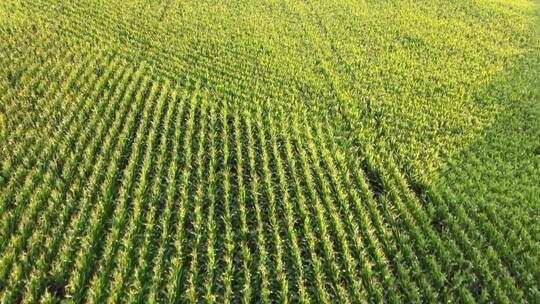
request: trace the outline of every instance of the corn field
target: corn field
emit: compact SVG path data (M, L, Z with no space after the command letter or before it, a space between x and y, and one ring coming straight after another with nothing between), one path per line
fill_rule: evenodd
M0 299L2 303L275 303L539 303L540 294L540 4L531 0L387 1L301 1L279 0L232 1L128 0L4 0L0 2Z

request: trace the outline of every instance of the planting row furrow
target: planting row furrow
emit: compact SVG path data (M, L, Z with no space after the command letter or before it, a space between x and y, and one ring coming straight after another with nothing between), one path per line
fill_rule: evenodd
M97 137L104 140L102 151L107 151L107 153L95 163L94 170L98 175L93 175L87 180L88 184L84 188L79 204L79 210L72 216L69 231L66 235L69 241L64 242L56 257L57 258L53 264L53 277L65 283L71 270L72 264L79 245L82 240L92 209L95 205L94 200L101 185L106 177L106 171L101 169L108 165L108 160L112 155L116 146L115 138L120 130L116 129L110 129L112 122L120 125L124 117L116 115L121 104L119 96L122 95L129 81L132 71L127 71L122 78L115 81L115 85L118 85L115 91L106 90L107 98L103 99L109 107L110 112L93 112L93 119L100 123L100 129ZM85 157L95 158L95 150L91 155L89 150ZM73 201L79 200L74 197ZM105 125L109 128L102 127Z
M402 205L397 208L409 209L411 214L409 218L410 222L415 221L417 226L409 228L416 241L419 260L425 264L428 272L431 274L434 283L437 288L441 288L444 283L444 276L442 272L448 269L451 257L448 255L457 256L463 255L465 248L460 252L458 248L453 243L445 244L431 225L428 215L419 201L411 191L409 186L404 178L392 162L388 161L383 165L391 172L383 174L389 177L388 183L390 188L394 189L401 197L397 198L396 202ZM460 296L471 292L462 290ZM428 240L422 240L422 236L426 236ZM428 251L435 250L434 253ZM441 270L441 266L446 268ZM474 294L470 296L476 297Z
M244 168L243 141L245 137L240 126L243 126L241 114L239 109L235 106L233 119L234 131L234 136L236 156L236 183L238 190L238 195L237 199L238 211L240 219L241 247L242 265L243 283L241 287L241 303L246 304L251 303L252 296L253 292L252 288L252 266L253 262L251 250L249 246L249 242L250 228L248 222L248 203L247 199L248 195L248 190L244 181Z
M373 273L373 264L368 258L364 242L361 237L360 229L358 225L358 221L354 213L350 204L352 200L347 192L346 178L346 174L338 169L336 162L333 156L334 153L327 147L321 124L316 124L316 126L312 126L315 130L316 136L315 140L311 134L310 126L307 126L306 135L320 144L320 154L329 180L333 190L334 195L339 203L340 208L343 214L342 216L346 223L347 235L349 235L351 240L354 253L353 259L358 261L359 266L363 269L360 273L361 282L369 295L369 301L373 301L377 302L382 300L381 286L377 279ZM360 288L358 285L354 288Z
M529 229L525 229L521 221L515 221L507 222L503 221L496 211L494 202L488 202L484 197L479 197L475 200L471 197L467 195L455 195L451 193L445 195L447 200L462 202L461 207L464 211L474 222L478 223L478 228L490 246L498 253L499 257L493 256L495 261L499 259L507 265L507 269L515 282L515 286L522 290L529 298L534 298L534 294L539 292L533 288L524 288L524 286L533 286L532 282L533 276L522 275L530 269L537 269L538 260L532 256L527 252L540 252L536 249L540 244L534 240L528 230ZM454 168L453 170L459 172L464 180L468 179L478 173L464 169ZM468 153L469 159L476 159L478 156L473 153ZM437 189L436 192L443 193L450 190L441 189ZM505 280L510 283L507 273Z
M50 54L46 64L40 63L42 69L35 76L35 81L30 82L29 86L17 93L17 98L35 100L30 111L19 110L13 114L26 114L26 117L13 118L16 121L20 121L10 136L15 152L11 153L6 167L22 170L16 166L27 168L40 161L38 154L48 142L44 139L54 138L62 134L63 129L58 127L64 119L73 114L74 103L65 103L64 100L71 97L75 88L81 88L84 83L79 79L89 72L88 66L94 65L97 59L107 55L103 53L96 56L85 51L80 53L72 49L67 49L66 53ZM21 158L36 154L36 160L28 159L24 162ZM61 47L57 45L50 45L51 49ZM20 100L14 104L22 104Z
M346 160L347 157L335 146L335 142L331 142L331 146L333 157L339 169L329 169L332 170L338 170L343 181L343 186L347 189L346 194L352 204L350 212L353 217L351 220L351 232L354 235L362 235L355 242L359 262L365 265L362 275L366 289L372 293L373 300L378 301L381 297L386 297L388 301L394 303L398 301L395 289L395 285L394 276L390 267L390 263L386 254L386 235L379 235L378 231L384 232L387 229L382 228L383 223L378 212L374 209L375 203L371 194L368 188L361 188L355 185L353 179L354 172L358 172L358 168L349 169L349 166ZM375 273L371 273L369 257L375 261L373 266ZM317 132L320 138L322 131L320 125L317 125ZM370 218L369 208L374 213L373 218ZM367 253L362 250L364 241ZM354 228L358 222L358 231ZM328 134L332 134L330 129ZM330 163L326 166L332 166ZM363 196L359 193L362 192Z
M22 97L26 98L35 97L35 93L42 92L45 81L49 79L50 75L56 75L56 73L61 73L63 66L54 64L64 58L73 56L73 53L68 50L61 52L56 52L56 40L39 33L24 34L20 32L15 32L4 39L5 45L2 45L2 52L8 56L1 58L2 66L1 71L7 74L4 85L5 94L1 94L0 101L4 112L7 116L5 137L1 140L21 144L25 142L21 139L25 134L26 127L21 127L30 123L24 119L26 113L38 108L29 103L21 103L19 98ZM9 66L17 68L13 69L8 69ZM60 80L64 76L60 74Z
M361 230L368 243L368 248L370 253L374 258L376 262L376 268L379 274L383 288L384 296L390 303L396 303L401 300L398 291L399 286L395 280L396 275L396 271L391 260L396 250L388 224L382 216L379 204L376 200L379 196L378 189L379 185L374 181L369 179L366 175L356 157L352 158L345 156L339 150L334 143L332 150L336 155L336 159L340 164L343 180L348 186L348 191L353 203L353 207L356 218L362 228ZM329 138L334 139L332 128L329 125L327 131Z
M309 253L309 262L307 263L311 265L311 276L307 278L312 280L310 286L315 289L315 299L322 303L329 303L331 296L329 293L332 290L327 290L327 284L325 272L325 265L328 263L318 256L319 248L317 241L318 239L314 232L315 226L311 223L312 217L308 210L308 201L304 194L304 190L302 186L302 176L297 164L295 152L297 151L296 144L294 147L290 134L291 130L283 127L288 125L283 117L278 123L281 127L279 130L283 137L285 149L285 155L286 163L290 173L289 174L294 184L294 189L296 205L300 218L303 236L306 240ZM343 287L337 287L341 290Z
M221 118L221 126L222 130L221 137L221 146L222 166L220 174L223 181L222 187L223 195L223 206L224 212L223 219L225 232L224 239L224 252L223 257L224 271L219 280L224 287L222 303L229 303L234 302L233 287L233 260L235 247L233 225L231 202L232 200L230 178L230 169L229 134L228 105L226 101L221 104L222 109L220 114Z
M179 50L167 52L162 49L154 50L158 53L153 52L148 48L149 42L140 38L136 31L126 28L124 24L114 23L115 27L120 27L125 31L130 33L130 41L139 46L134 50L130 48L123 48L127 59L131 60L134 58L138 60L144 60L149 62L164 74L171 78L185 77L185 75L192 75L188 78L196 78L205 80L209 89L221 88L227 90L227 92L221 92L226 96L230 94L240 94L242 98L249 98L250 94L256 94L254 97L263 98L266 96L274 96L278 100L282 100L278 97L289 92L285 91L274 90L272 86L264 86L265 90L273 90L265 92L265 95L260 94L260 90L252 90L248 83L252 83L250 75L241 75L244 70L229 71L227 62L221 63L220 61L223 56L216 55L208 59L202 58L205 54L198 49L182 50L188 54L197 53L199 56L190 55L181 59L176 58ZM87 32L81 33L71 27L63 27L62 30L85 41L89 35L105 44L111 44L115 40L103 33L105 26L90 27L81 21L82 13L77 11L70 7L66 7L67 10L72 10L73 16L71 22L75 24L74 28L84 28ZM95 16L102 23L110 24L114 18L107 18L99 16ZM240 85L242 91L236 92L228 88L223 82L235 86ZM50 9L47 4L41 3L46 7L39 7L43 9ZM99 22L92 19L88 22ZM210 79L207 77L211 75L215 75ZM141 48L147 50L147 51L142 52ZM279 80L273 79L272 83ZM212 74L208 74L209 70Z
M53 155L52 146L57 146L59 150L56 155L57 158L50 165L50 167L40 166L34 176L43 176L45 180L37 184L25 184L24 187L17 197L23 201L11 213L7 213L10 217L2 219L4 225L3 242L7 241L8 237L19 231L17 237L11 239L11 245L6 245L6 249L10 248L12 250L2 255L2 266L5 271L9 271L9 266L19 251L25 248L27 239L33 231L36 220L41 212L51 193L51 188L60 183L66 182L55 178L56 176L62 174L64 170L71 171L76 163L76 159L81 155L74 154L70 154L76 141L81 125L71 125L66 138L58 139L45 152L49 155ZM80 118L87 114L98 105L93 102L93 98L87 98L83 110L79 112ZM64 162L68 162L68 167L64 167ZM115 64L111 64L111 72ZM102 110L105 103L103 103L100 108ZM22 215L24 219L18 219ZM2 278L6 276L2 272ZM67 157L71 155L72 159ZM28 201L28 205L24 204Z
M294 141L297 145L300 162L301 172L309 199L313 206L313 215L317 222L317 228L326 262L326 269L332 283L333 290L338 301L345 303L350 302L349 295L346 287L344 287L344 279L341 274L338 258L334 248L334 241L331 236L326 215L329 215L325 212L317 190L317 186L312 171L308 157L308 152L304 146L300 129L296 116L292 122L292 131L294 135ZM336 214L331 214L333 225L337 224ZM348 267L346 275L350 280L352 274L348 271L352 270L352 267Z
M286 275L283 263L283 242L281 238L280 223L278 222L276 206L276 196L274 192L272 176L269 166L270 161L268 156L265 129L263 123L262 109L258 106L254 119L255 120L258 133L258 139L262 161L262 172L264 184L263 192L266 194L266 199L265 204L268 214L269 220L269 224L271 228L275 259L275 265L272 265L272 273L275 273L279 286L280 287L272 287L273 290L279 290L279 298L282 303L288 303L289 299L289 284L287 275Z
M274 120L271 115L268 115L267 120L270 133L270 141L272 154L275 161L275 165L279 181L279 189L282 203L285 215L287 236L289 240L289 246L292 253L292 258L294 262L294 275L296 278L295 288L298 293L297 299L291 299L293 302L297 300L301 303L310 303L311 300L306 285L306 278L304 272L304 266L302 260L302 255L299 244L299 239L296 232L295 221L295 216L289 194L289 191L287 183L287 176L284 167L284 163L282 159L278 144L278 132Z
M126 127L124 127L118 137L114 137L118 144L109 162L104 182L99 190L100 194L95 199L94 203L96 206L91 212L87 231L85 236L80 245L80 249L75 258L75 264L68 278L66 295L76 302L81 302L86 295L86 285L96 267L94 266L95 260L99 257L102 244L102 239L107 228L107 219L109 215L115 207L114 203L117 190L117 183L122 177L121 173L124 166L123 158L131 143L133 127L133 120L139 109L132 99L141 77L140 68L134 75L126 89L113 97L114 102L118 99L122 98L122 103L115 115L117 117L123 117L128 115Z
M155 94L155 88L153 93L148 93L151 81L148 77L144 77L132 102L134 107L139 111L143 111L140 125L136 127L136 134L132 144L131 151L129 157L125 156L127 163L123 173L122 182L118 190L118 197L115 202L117 206L114 212L112 226L104 241L104 252L99 262L98 268L90 279L90 285L88 295L88 302L95 303L103 303L108 292L108 287L110 283L110 275L114 266L114 259L121 244L120 238L123 236L125 227L127 223L128 209L128 205L132 198L134 189L137 182L137 175L139 167L138 163L141 157L146 140L146 132L144 129L148 124L147 120L153 108ZM154 94L149 96L146 94Z
M196 168L194 186L195 188L191 202L193 205L193 217L191 227L194 239L191 242L190 262L188 275L185 281L185 300L192 302L196 302L199 297L198 282L200 273L199 268L199 258L203 234L203 210L205 202L205 173L207 169L206 158L205 154L206 148L207 131L208 107L209 107L206 95L201 96L200 115L200 128L197 139L198 147L194 167Z
M177 100L175 91L172 91L169 103L162 126L160 129L162 133L155 163L155 174L148 199L149 203L143 239L144 239L139 252L139 259L134 274L134 281L128 292L128 301L131 303L143 303L148 291L149 287L147 283L150 279L150 268L152 263L155 245L154 242L157 236L156 231L157 227L156 218L159 218L159 213L162 209L160 197L162 190L162 184L164 184L164 174L170 137L172 118L176 105ZM164 88L170 88L169 80L165 80Z
M181 159L180 152L181 154L182 135L185 131L183 118L187 112L186 108L187 100L187 91L183 92L182 96L177 95L180 89L178 85L174 89L170 100L175 101L177 106L174 123L174 134L170 140L172 141L171 159L166 178L166 188L164 196L165 204L164 210L159 221L161 233L159 237L159 241L156 258L154 260L151 282L148 298L148 303L157 303L164 291L165 279L162 274L165 269L165 261L171 252L169 246L173 232L173 219L175 203L178 195L177 191ZM99 301L94 302L99 304Z
M14 232L11 228L17 221L21 209L26 207L26 203L44 177L46 170L50 169L47 165L51 162L55 163L57 167L53 171L60 172L62 168L62 160L55 160L54 158L58 152L59 146L63 144L69 147L76 139L81 126L78 122L87 117L96 104L91 100L80 98L82 94L85 97L94 93L93 98L99 98L103 92L103 87L106 81L101 81L96 84L93 80L95 76L88 71L79 81L83 86L79 96L74 92L69 96L77 100L69 105L69 107L73 106L70 113L62 118L60 125L49 125L50 128L59 128L59 132L50 140L49 145L44 145L48 142L42 141L43 145L35 145L31 152L27 151L25 157L29 165L22 166L18 166L13 178L7 186L0 199L2 211L2 238L1 243ZM4 211L11 206L15 206L15 210L11 210L11 212ZM83 111L74 111L76 107L85 109ZM39 161L36 166L30 166L39 159ZM107 71L108 74L112 73L112 68ZM18 184L22 184L21 188L17 189ZM92 87L95 83L98 87Z
M195 164L193 159L193 138L195 134L197 110L200 101L199 94L199 84L196 84L196 88L191 97L190 101L189 117L186 125L186 129L183 144L185 150L183 151L184 163L181 174L180 186L178 190L178 197L177 216L174 220L176 223L176 230L173 237L174 245L171 249L170 262L168 266L163 268L168 268L167 285L165 288L165 301L172 303L178 302L182 299L183 289L183 282L185 273L185 239L186 235L185 224L186 216L188 208L192 170Z
M2 148L2 153L6 161L2 168L8 173L15 170L22 157L26 153L22 152L32 145L36 139L36 130L42 115L38 115L38 109L42 109L46 111L51 111L46 107L42 107L41 103L45 100L49 102L47 98L40 98L40 95L50 95L50 92L55 92L59 82L55 82L48 87L49 94L45 93L45 86L49 81L48 73L56 69L52 74L59 73L58 78L63 79L69 70L62 65L57 65L57 54L51 50L43 51L37 48L32 48L36 57L30 63L27 57L11 59L1 64L26 67L17 72L7 71L8 76L0 100L2 106L3 112L6 116L5 125L5 137L2 138L2 142L10 143L10 153ZM73 54L66 53L60 58L72 58ZM47 41L39 41L49 48ZM67 60L62 63L66 64L70 61ZM31 115L33 119L29 119Z
M339 202L339 209L335 205L338 202L332 201L331 194L330 184L324 175L324 172L319 159L321 156L314 143L314 140L309 125L307 125L307 121L303 120L302 129L302 134L304 134L306 139L314 174L316 174L319 186L322 193L322 200L326 209L325 213L330 215L331 222L340 247L339 251L344 264L343 266L347 277L349 289L355 302L362 302L366 301L366 296L361 286L361 282L357 274L358 273L356 259L352 256L348 238L342 220L343 215L340 214L339 210L347 211L348 207L343 200ZM295 122L292 126L298 126ZM339 196L339 191L336 192Z
M64 133L70 125L71 118L75 116L75 112L71 111L68 115L61 115L62 109L78 105L72 102L64 105L57 100L67 97L68 90L74 85L78 76L78 86L84 84L85 77L89 77L91 70L85 68L91 56L87 56L85 60L81 60L78 65L74 66L68 63L76 56L72 53L64 55L58 64L51 66L43 64L42 69L33 75L33 80L23 80L30 83L28 90L34 87L48 87L43 90L43 97L39 99L35 108L44 111L39 115L46 119L24 117L14 118L19 122L13 134L15 138L6 139L12 149L3 166L3 170L10 175L6 183L2 183L3 191L8 195L12 192L14 187L21 184L31 172L33 167L43 161L42 151L47 148L47 137L51 143L60 134ZM71 73L66 80L65 76L59 76L60 81L54 81L51 85L46 73L54 66ZM30 93L23 90L12 98L19 101L17 104L24 104L20 99L25 100ZM10 198L3 197L2 209L7 208L3 205L9 203ZM15 113L24 114L30 114L19 108ZM16 139L18 132L24 135L24 138ZM98 62L95 56L93 63ZM84 75L80 75L81 71L85 71ZM65 69L65 64L71 67ZM6 114L11 116L8 109ZM52 137L53 132L57 135Z
M217 258L216 253L217 223L218 219L216 216L216 203L218 199L217 186L217 156L218 150L216 140L217 136L216 123L217 120L216 105L210 107L210 124L208 132L209 134L209 149L208 153L209 163L209 167L207 175L208 184L207 189L208 211L206 218L206 232L207 236L206 247L206 275L204 281L204 297L208 303L216 303L217 299L216 288L216 274Z
M170 104L168 101L169 87L167 82L161 88L159 83L153 83L148 99L144 102L156 102L155 110L144 116L142 120L145 125L142 129L146 133L147 141L142 160L142 165L140 169L140 175L138 183L134 190L132 205L133 205L133 210L125 232L124 233L121 246L115 260L116 267L113 271L110 292L109 303L118 303L124 299L127 295L129 285L133 277L132 273L141 241L140 239L143 226L144 217L148 211L148 197L150 185L152 178L154 153L156 142L160 134L159 127L161 124L162 116Z
M255 144L253 126L249 115L244 111L242 115L244 119L245 129L247 136L247 149L249 164L249 179L251 180L250 191L250 198L255 209L256 227L256 245L257 253L256 260L257 268L256 272L257 286L253 293L258 295L258 301L264 303L269 303L271 294L270 295L269 273L267 243L264 231L264 225L259 195L259 176L257 172L255 151L254 150Z
M52 232L45 237L42 241L44 250L39 257L37 262L30 275L30 279L24 299L24 302L35 302L44 285L46 285L46 291L49 298L54 299L54 293L57 296L64 293L64 288L61 282L54 282L52 278L43 276L51 266L50 263L56 253L64 238L60 237L65 232L68 227L71 214L75 211L77 206L73 202L82 195L83 186L87 176L93 168L93 159L102 143L100 138L93 138L91 145L86 148L86 151L75 152L75 155L85 155L87 156L80 168L76 168L69 172L70 175L79 174L77 177L73 176L74 180L73 186L61 188L59 196L54 198L51 210L51 217L56 211L58 223L52 228ZM59 204L65 202L66 204L61 210L60 214L57 215ZM105 136L103 130L100 136ZM121 122L117 122L117 127L120 123Z
M67 140L63 140L60 146L60 153L52 168L57 165L57 173L48 172L48 174L57 174L70 180L65 182L61 179L53 179L54 183L46 182L41 184L50 187L54 187L56 194L52 196L53 202L49 207L56 207L62 202L62 198L58 196L58 192L61 195L77 181L77 173L80 157L85 155L81 153L86 147L98 147L95 141L88 143L88 139L96 140L95 136L91 138L89 132L84 132L82 137L79 133L80 126L71 125L76 129L72 129ZM105 93L102 103L95 103L96 95L92 96L86 97L85 105L83 109L79 114L94 112L103 114L113 110L114 104L108 102L108 97L109 93ZM31 238L29 244L30 251L22 257L29 258L38 253L42 243L47 236L47 230L43 231L37 229L32 231ZM51 214L57 211L55 208L48 208L40 220L47 227L54 227L54 221L56 218ZM86 130L93 130L93 128L98 128L104 136L105 134L105 121L100 121L98 116L93 116ZM119 70L113 77L113 81L117 81L122 74L122 70ZM113 60L109 66L111 72L116 64ZM94 92L99 93L96 90L98 83L95 82ZM28 263L27 267L32 267L33 263ZM72 147L79 142L75 149ZM45 190L49 194L52 190ZM63 167L58 167L61 163ZM58 235L53 236L58 238Z

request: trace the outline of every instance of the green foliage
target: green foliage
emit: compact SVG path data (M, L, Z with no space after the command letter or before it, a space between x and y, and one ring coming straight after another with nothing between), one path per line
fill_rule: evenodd
M100 1L6 0L0 2L0 299L2 303L175 303L186 302L233 303L334 303L467 302L536 303L540 298L540 7L530 0L388 1L210 1L148 0Z

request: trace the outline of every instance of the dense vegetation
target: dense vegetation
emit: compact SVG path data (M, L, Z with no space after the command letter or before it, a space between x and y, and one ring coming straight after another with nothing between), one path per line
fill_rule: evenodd
M342 1L70 0L2 0L0 4L0 295L2 303L73 302L106 303L231 302L351 303L374 302L463 302L538 303L540 297L540 10L537 3L528 0L390 1Z

